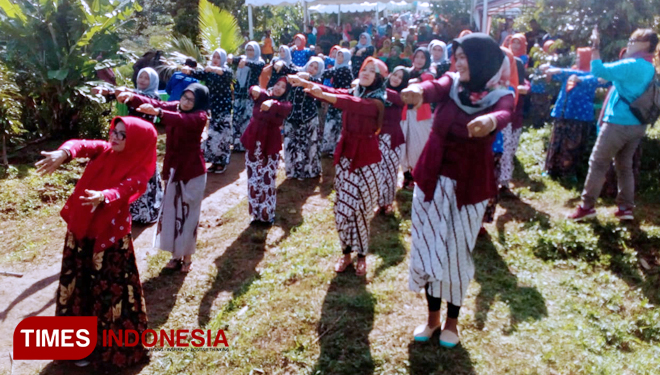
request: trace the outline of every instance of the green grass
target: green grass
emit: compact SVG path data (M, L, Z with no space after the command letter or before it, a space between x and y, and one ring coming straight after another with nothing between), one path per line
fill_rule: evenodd
M598 219L581 225L566 221L563 215L579 202L581 183L556 182L542 175L545 148L550 132L549 128L525 131L518 154L514 190L522 199L502 201L495 223L487 225L489 237L479 239L474 254L476 273L460 315L462 345L450 351L437 345L437 337L426 345L411 341L412 331L427 318L424 296L407 291L411 193L402 191L398 195L396 216L375 218L373 222L368 279L356 278L351 267L346 274L336 275L332 268L340 251L332 213L331 172L326 175L319 187L309 187L310 182L286 181L279 184L277 222L269 231L249 228L246 201L237 202L219 221L219 227L199 242L195 257L198 273L185 277L160 272L168 258L163 252L150 257L143 277L151 328L224 329L230 344L228 352L157 352L140 374L561 374L657 374L660 367L660 288L658 252L660 241L657 188L660 132L654 128L645 142L636 224L622 226L612 218L613 202L609 198L601 201ZM324 170L332 170L326 160Z

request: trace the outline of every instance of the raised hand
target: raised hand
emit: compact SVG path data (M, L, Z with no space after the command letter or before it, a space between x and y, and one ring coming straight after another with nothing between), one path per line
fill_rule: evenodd
M267 100L262 103L260 109L262 112L266 112L270 110L270 109L274 103L274 100L270 99L271 100Z
M423 103L423 90L421 86L416 84L413 84L401 91L401 98L405 103L409 105L413 105L414 109L419 108Z
M121 103L125 103L131 100L133 95L132 93L128 92L120 92L116 97L118 102Z
M50 174L54 172L63 162L67 160L68 156L67 152L64 150L57 150L50 152L42 151L41 153L45 158L37 162L35 165L37 168L37 172L42 176Z
M478 117L474 119L469 123L467 125L469 136L478 138L486 136L491 133L495 129L497 125L491 115L484 115Z
M322 89L318 85L314 84L309 87L305 88L304 91L305 92L317 98L322 98L324 94Z
M83 200L82 206L91 206L93 213L97 207L104 201L105 197L101 191L89 190L85 190L85 194L88 196L80 196L80 199Z
M295 75L287 75L287 81L294 87L298 87L303 86L303 84L304 80L300 77L299 76L294 74Z
M145 104L140 105L137 109L138 112L144 113L148 115L152 115L155 116L159 114L159 112L153 105L145 103Z
M258 86L254 86L251 88L251 92L250 92L253 98L256 99L258 98L261 92L260 88Z

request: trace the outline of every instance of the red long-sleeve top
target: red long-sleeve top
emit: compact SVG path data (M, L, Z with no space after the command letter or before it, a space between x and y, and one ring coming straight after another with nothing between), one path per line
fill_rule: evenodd
M401 128L401 122L403 110L406 106L402 100L399 93L396 91L391 89L387 89L387 102L391 103L391 105L385 107L382 129L380 134L389 134L391 137L391 148L395 149L402 144L405 143L405 137Z
M288 116L292 108L291 102L285 102L275 101L268 111L260 111L261 104L269 98L266 90L260 88L260 95L254 102L252 117L244 133L240 139L241 142L247 150L254 152L256 148L256 141L260 142L263 156L278 154L282 147L281 127L283 122ZM252 87L247 91L251 93Z
M437 80L427 81L421 84L424 91L423 97L425 103L438 102L431 133L413 173L414 179L425 195L425 200L432 200L439 177L444 176L456 181L456 194L458 207L475 204L495 196L497 189L494 173L494 162L492 147L496 132L481 138L469 138L467 124L477 117L488 114L494 115L497 123L497 130L503 129L511 120L514 104L514 95L506 95L491 107L471 115L460 109L449 96L453 79L446 75Z
M201 148L201 140L203 131L209 119L206 111L198 111L186 113L178 111L179 101L165 102L135 94L130 101L130 105L136 108L145 103L153 106L162 109L161 123L166 127L166 147L163 168L163 178L167 180L170 176L170 169L174 168L175 172L172 181L188 181L194 178L206 174L205 162Z
M381 155L378 143L378 137L376 133L378 130L378 107L369 99L358 98L350 94L347 89L341 89L331 88L320 85L323 91L336 95L337 101L333 105L342 111L342 132L335 151L334 158L334 163L338 164L342 156L351 160L350 171L369 165L380 162Z

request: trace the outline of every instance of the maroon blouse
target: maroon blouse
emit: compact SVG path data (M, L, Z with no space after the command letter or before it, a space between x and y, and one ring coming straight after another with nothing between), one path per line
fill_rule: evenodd
M427 81L421 84L424 90L424 102L429 103L433 102L438 103L430 136L414 169L413 174L416 183L424 193L426 202L432 200L439 177L444 176L456 181L456 195L458 207L479 203L496 195L497 189L494 173L494 159L492 151L492 144L495 138L495 132L483 138L469 138L467 124L475 118L487 114L493 114L497 121L497 130L502 130L511 120L514 103L513 95L504 96L491 108L469 115L458 107L449 96L452 80L447 74L437 80Z
M241 142L248 151L255 152L257 141L261 143L262 151L263 155L273 155L278 153L282 148L282 138L280 129L283 122L288 116L291 111L292 106L290 102L283 102L275 101L269 110L265 112L260 110L261 104L270 98L265 90L260 88L260 95L254 102L252 117L244 133L240 139ZM247 91L251 93L252 87Z
M179 101L165 102L134 94L129 105L136 108L145 103L161 109L163 113L161 120L166 129L166 148L163 167L163 179L169 179L170 169L174 167L175 173L171 180L175 181L188 181L193 178L206 174L206 166L201 147L201 139L203 131L209 119L206 111L198 111L187 113L179 112L178 107Z
M345 157L351 160L350 171L369 165L377 163L381 161L381 156L378 137L376 133L378 129L378 107L369 99L358 98L348 93L348 89L341 89L331 88L320 85L323 91L336 95L337 100L334 106L342 111L342 129L341 136L335 149L334 160L335 165L339 163L341 157Z
M395 149L402 144L405 143L405 137L400 125L402 117L403 109L406 105L400 98L400 94L396 91L391 89L387 89L387 101L391 103L391 105L385 107L382 129L380 134L389 134L391 137L391 149Z

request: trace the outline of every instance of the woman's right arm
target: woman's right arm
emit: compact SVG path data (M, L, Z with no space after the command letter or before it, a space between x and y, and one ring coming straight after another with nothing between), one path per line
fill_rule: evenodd
M424 103L433 103L440 102L448 98L449 94L452 84L452 80L449 76L444 76L439 79L435 80L431 80L425 81L419 84L423 91L423 99Z
M163 110L173 111L177 111L179 101L169 102L164 102L160 100L149 98L145 96L133 93L126 103L133 108L139 108L143 104L149 104L156 108L160 108Z

